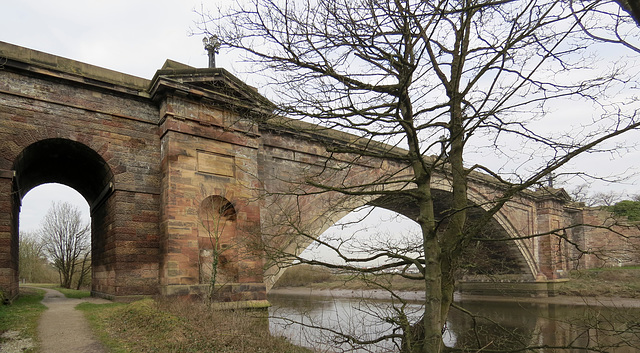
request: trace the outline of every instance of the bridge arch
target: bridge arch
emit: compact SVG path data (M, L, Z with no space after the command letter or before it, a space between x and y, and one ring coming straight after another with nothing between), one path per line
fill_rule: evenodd
M24 148L14 162L13 170L15 170L14 191L19 193L20 198L34 187L46 183L58 183L66 185L76 190L87 200L92 210L99 206L100 202L104 201L105 191L113 181L113 174L110 167L100 155L89 147L79 142L60 138L53 138L38 141Z
M496 257L511 268L503 267L501 272L495 272L490 274L507 274L511 276L516 276L518 281L533 281L537 279L538 269L530 251L520 238L524 234L520 234L503 211L499 211L491 220L483 232L484 236L499 239L515 239L511 241L490 242L495 248L491 254L485 254L485 261L497 260ZM411 190L398 190L400 191L376 198L368 196L340 198L334 199L332 209L324 209L326 214L316 216L307 232L318 237L346 215L359 208L367 206L380 207L402 215L413 221L417 219L417 205ZM446 214L451 208L451 189L446 183L436 183L432 188L432 195L435 201L434 205L437 218L444 219ZM470 204L467 217L478 218L486 214L486 208L490 207L490 202L476 190L469 188L468 196ZM310 237L299 241L290 242L285 252L300 254L314 241ZM267 271L267 287L270 289L284 271L272 269ZM484 273L472 272L470 278L477 278L473 275ZM486 250L486 247L478 251Z
M530 252L520 239L521 235L511 223L502 210L493 216L482 232L484 238L505 239L515 239L508 242L490 242L495 249L484 247L479 252L490 250L493 254L478 253L473 256L485 256L485 261L491 261L490 257L501 254L505 264L513 268L503 268L501 272L517 270L517 272L508 273L513 275L518 274L523 276L519 280L535 280L538 271ZM411 191L401 193L374 199L367 204L382 207L397 212L412 220L418 218L416 201L411 196ZM451 188L446 184L438 183L432 187L432 195L434 203L436 218L442 220L446 218L446 214L451 208ZM485 215L487 209L492 204L482 194L470 187L468 191L468 200L470 204L466 214L469 219L479 218Z
M90 206L91 220L92 267L92 290L99 291L106 286L109 279L108 271L113 267L113 256L108 256L109 241L108 230L112 224L112 204L106 202L113 191L113 182L114 176L112 170L108 164L99 154L89 147L79 142L61 138L53 138L37 141L27 146L20 152L14 161L13 168L15 175L13 179L12 192L13 197L12 202L12 236L17 248L19 233L19 213L22 199L26 193L35 187L46 183L58 183L71 187L82 195ZM13 264L17 270L18 264Z

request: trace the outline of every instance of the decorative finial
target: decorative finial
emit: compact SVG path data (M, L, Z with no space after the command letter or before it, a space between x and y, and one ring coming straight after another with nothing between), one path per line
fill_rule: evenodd
M205 37L204 39L203 37L203 42L205 50L208 52L209 60L209 68L214 68L216 67L215 62L215 54L219 53L219 49L221 45L216 35L211 35L209 38Z

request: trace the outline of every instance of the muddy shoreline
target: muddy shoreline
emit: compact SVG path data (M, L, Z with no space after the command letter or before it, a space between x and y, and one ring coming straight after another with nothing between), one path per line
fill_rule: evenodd
M496 296L468 295L467 294L455 293L454 300L458 302L470 301L475 302L481 301L502 302L567 305L586 306L597 306L631 308L640 308L640 299L631 298L609 297L554 296L555 297L530 297ZM362 290L340 289L317 289L305 287L287 287L283 288L272 289L268 294L279 295L312 296L317 297L387 300L392 299L388 292L380 290ZM414 301L419 301L424 299L424 293L416 291L406 291L397 293L402 299Z

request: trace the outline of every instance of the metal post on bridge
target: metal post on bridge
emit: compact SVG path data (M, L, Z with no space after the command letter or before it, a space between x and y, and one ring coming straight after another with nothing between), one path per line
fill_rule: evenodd
M209 60L208 68L216 68L215 59L215 54L219 54L219 49L221 45L216 35L210 35L212 36L203 38L204 49L208 52Z

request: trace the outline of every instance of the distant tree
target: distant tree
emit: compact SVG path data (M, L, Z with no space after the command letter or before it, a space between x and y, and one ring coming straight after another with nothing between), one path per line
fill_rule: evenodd
M599 192L593 195L592 198L594 205L601 206L611 206L622 199L623 195L622 193L611 191L607 192Z
M50 268L44 251L42 242L35 233L29 232L21 232L19 242L19 278L28 282L44 282L49 281Z
M627 217L629 221L640 221L640 201L623 200L612 205L606 208L615 214L614 215Z
M606 206L612 206L616 203L623 200L625 197L625 193L613 191L590 193L590 185L586 184L582 184L573 188L568 191L569 194L575 202L583 202L587 207Z
M65 288L71 288L74 276L80 276L79 282L82 282L87 273L85 268L89 268L88 263L90 260L90 229L89 225L84 223L81 216L81 213L77 207L65 202L66 203L53 203L46 215L41 226L40 232L44 247L44 251L52 262L54 267L57 269L60 277L60 285Z

